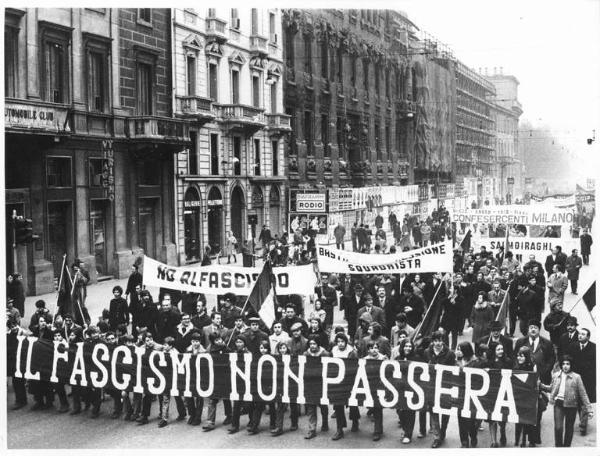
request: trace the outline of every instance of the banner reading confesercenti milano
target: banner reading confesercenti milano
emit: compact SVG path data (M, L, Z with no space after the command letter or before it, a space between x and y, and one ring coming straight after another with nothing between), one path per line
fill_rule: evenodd
M451 240L410 251L393 254L384 254L378 255L357 253L319 245L317 249L317 256L319 268L321 272L353 274L378 273L386 273L390 274L399 273L449 272L453 271L453 253Z
M144 286L161 287L196 293L211 294L224 294L230 292L240 295L249 295L261 271L261 268L233 267L221 265L176 267L164 264L145 256L143 265L143 282ZM317 281L313 266L313 264L299 266L279 267L272 268L275 279L276 293L281 296L293 294L306 295L313 294Z
M129 392L224 398L236 401L272 401L278 395L285 403L351 405L419 410L431 406L434 413L535 425L537 401L537 373L507 370L492 370L401 361L384 361L302 356L286 356L277 358L269 355L254 358L251 354L197 355L148 351L143 347L118 346L111 348L101 342L94 344L82 342L68 346L64 343L41 340L33 337L18 336L13 356L16 377L99 388L107 387Z
M463 208L465 209L455 209L452 220L454 222L473 224L487 224L491 223L504 224L541 225L569 225L573 223L574 217L573 209L564 209L556 208L550 205L506 205L502 206L489 206L478 209Z

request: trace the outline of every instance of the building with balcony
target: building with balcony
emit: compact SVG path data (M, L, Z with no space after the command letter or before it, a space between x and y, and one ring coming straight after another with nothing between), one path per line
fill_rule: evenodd
M173 9L172 39L174 44L173 70L175 117L189 120L191 144L178 156L176 167L176 227L179 264L199 262L207 245L214 255L225 247L227 232L232 232L239 243L258 234L265 223L273 234L283 234L285 213L286 185L284 158L284 139L291 129L289 116L284 113L283 104L281 13L275 9L233 9L229 8L191 9Z
M69 9L29 9L7 8L5 12L5 140L6 216L14 212L32 219L34 232L41 237L33 244L17 247L15 260L8 228L6 261L9 272L15 267L23 274L28 295L54 291L65 253L69 266L76 257L84 261L93 281L106 277L126 278L134 261L143 253L166 262L175 260L175 243L171 212L174 183L174 154L189 146L189 120L172 118L169 10L85 8Z
M524 161L519 152L519 119L523 111L518 98L518 88L519 82L517 78L511 75L504 75L502 69L495 69L490 76L485 69L485 78L495 86L495 95L489 100L493 102L492 114L494 118L496 129L496 156L494 173L498 184L497 193L501 201L508 202L513 201L517 198L522 198L525 190L524 173Z
M283 13L283 55L285 64L284 91L285 112L290 116L292 132L287 143L287 167L290 189L325 193L325 188L363 187L377 185L394 185L407 184L413 178L413 170L410 164L410 154L416 108L414 103L409 52L409 35L417 28L403 13L386 10L365 10L317 9L310 10L286 9ZM344 224L349 227L354 220L352 213L352 220L345 220Z

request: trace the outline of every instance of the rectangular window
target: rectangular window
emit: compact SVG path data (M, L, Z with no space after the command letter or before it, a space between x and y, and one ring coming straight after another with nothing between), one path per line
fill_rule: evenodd
M238 104L240 103L239 92L239 71L236 69L232 69L231 74L232 96L232 101L230 101L234 104Z
M381 146L381 140L380 135L381 137L380 124L376 122L374 126L375 130L375 138L376 154L377 160L381 160L382 159Z
M339 157L341 158L345 157L345 138L346 136L344 119L341 117L337 117L336 127L337 145L338 143Z
M271 113L273 114L277 113L277 105L278 101L277 97L278 83L275 81L273 81L270 87L270 93Z
M385 71L385 96L388 98L390 98L391 93L390 92L390 71L388 70L389 71Z
M305 71L308 73L312 73L312 39L308 36L304 38L304 55L305 63L304 61Z
M239 13L237 8L233 8L232 10L231 8L231 28L237 30L241 29L240 28L240 24Z
M99 187L103 186L103 183L108 176L108 160L101 158L89 158L89 185L92 187ZM106 175L103 173L106 171Z
M216 16L216 9L214 8L209 8L208 11L208 17L211 18L215 18Z
M214 101L218 101L218 68L217 64L211 63L209 65L209 90L208 95L210 99Z
M293 71L295 66L295 52L294 39L295 35L290 29L286 29L285 38L285 43L286 53L285 51L286 59L286 65L289 69Z
M369 64L368 60L363 60L363 86L364 90L368 96L369 90Z
M234 175L238 176L241 175L241 138L238 136L233 136L233 155L234 153L233 162L233 169Z
M108 106L107 88L108 80L106 73L108 67L106 55L98 52L89 52L89 95L88 106L91 111L103 112L107 110Z
M56 103L68 103L68 45L66 41L55 40L51 38L46 38L43 43L43 68L44 72L43 79L45 86L44 100Z
M46 170L47 184L48 187L72 187L71 168L71 157L48 157L46 162L47 166Z
M321 136L323 147L324 157L330 157L331 154L329 142L330 142L329 135L329 117L325 114L321 114Z
M210 134L210 171L211 175L219 175L219 163L218 138L218 134Z
M321 45L321 77L324 78L328 78L328 73L329 73L328 69L329 59L328 48L328 44L326 40L323 40L322 44Z
M380 70L379 65L375 65L375 88L376 94L379 96L381 94L380 89Z
M304 124L303 122L304 138L306 143L308 156L313 154L313 134L312 115L312 111L305 111L304 114Z
M137 115L153 115L153 70L152 65L138 62L137 67Z
M251 11L251 35L258 35L258 11L256 8L252 8Z
M254 139L254 158L255 176L260 176L261 174L261 159L260 140L258 139Z
M187 72L187 96L196 96L196 58L193 56L187 56L186 60Z
M258 108L261 105L260 100L260 77L256 75L252 77L252 100L253 106Z
M151 14L152 10L149 8L139 8L138 11L138 20L143 21L149 23L151 23Z
M276 24L276 16L274 13L270 13L269 16L269 38L272 43L277 43Z
M391 140L392 140L391 135L391 129L389 124L386 124L385 129L385 133L386 149L387 157L389 158L392 151Z
M188 150L188 174L193 175L198 174L198 160L197 137L197 131L190 131L190 140L191 144Z
M353 87L356 87L356 82L357 64L357 57L353 55L351 57L351 83Z
M18 77L18 41L17 43L18 35L17 30L11 27L6 27L4 32L5 42L4 64L5 68L5 97L13 97L13 98L17 96Z
M278 141L274 139L271 143L272 149L272 168L273 176L278 176L279 172L279 158Z

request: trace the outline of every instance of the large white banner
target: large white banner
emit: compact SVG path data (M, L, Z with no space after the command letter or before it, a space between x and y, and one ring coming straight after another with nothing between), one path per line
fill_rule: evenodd
M578 238L569 238L565 239L540 237L509 237L509 246L506 250L505 242L505 238L494 238L472 237L471 243L477 253L481 246L485 246L488 251L494 251L500 246L504 247L504 251L510 251L516 254L523 255L523 261L526 261L531 254L536 255L536 260L540 261L550 254L552 249L557 246L561 247L563 252L570 256L572 249L580 249L580 243Z
M506 205L504 206L491 206L479 209L471 209L467 208L455 209L453 221L461 223L478 224L487 224L491 223L502 224L545 225L559 225L572 224L574 216L573 211L555 208L547 205Z
M145 256L143 270L143 284L147 286L167 288L190 292L216 295L231 292L237 295L249 295L255 282L262 268L233 267L217 265L204 266L190 266L180 267L167 265ZM280 267L272 268L276 281L276 294L281 295L293 294L306 295L314 294L314 289L317 284L317 278L312 264L300 266Z
M349 274L386 273L413 273L436 272L451 272L453 268L453 253L451 240L446 242L395 254L362 254L319 245L316 250L320 272L344 273Z

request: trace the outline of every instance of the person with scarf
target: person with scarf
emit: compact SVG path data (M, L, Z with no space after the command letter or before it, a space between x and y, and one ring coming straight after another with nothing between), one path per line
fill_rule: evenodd
M513 364L512 360L507 355L504 350L504 345L498 343L494 348L494 352L490 354L486 367L492 369L511 369ZM491 448L505 447L507 442L506 433L506 422L501 420L501 422L490 420L489 425L491 440ZM497 434L498 427L500 430L500 442L498 445Z
M306 404L306 411L309 421L309 429L305 439L311 439L316 437L317 417L317 407L321 408L322 424L321 431L326 433L329 429L328 422L328 406L326 405ZM328 352L320 345L319 337L314 335L308 338L308 349L304 352L304 356L309 357L317 357L330 356Z
M401 426L403 430L402 444L407 444L411 443L416 417L416 411L406 408L408 409L398 409L397 412ZM398 357L393 358L397 361L414 361L423 362L424 360L416 350L413 342L408 338L404 338L400 344Z
M334 340L334 344L331 350L331 356L336 358L349 359L356 359L357 355L356 351L352 346L348 344L348 337L343 333L336 333ZM344 437L344 432L343 430L347 425L344 405L335 405L333 406L336 422L336 433L333 435L332 440L338 440ZM349 417L352 422L351 432L358 432L360 414L357 406L350 406L350 412Z
M459 415L458 418L459 433L461 444L461 448L475 448L478 444L477 434L479 425L477 420L473 418L466 418ZM466 367L473 368L479 368L483 367L482 361L477 357L475 355L472 344L469 342L465 341L458 344L458 345L455 351L456 359L456 365L462 368Z
M490 323L494 320L494 312L486 300L486 294L483 290L478 293L477 299L471 312L470 321L473 329L472 336L472 342L475 343L483 337L488 336L490 332L489 327Z
M534 372L536 369L531 359L531 349L527 346L523 346L517 351L515 360L512 368L515 370L530 372ZM526 444L528 438L531 445L534 439L534 425L515 423L515 446L526 447L527 443ZM538 410L540 404L538 400ZM522 442L519 443L521 439L522 436Z

